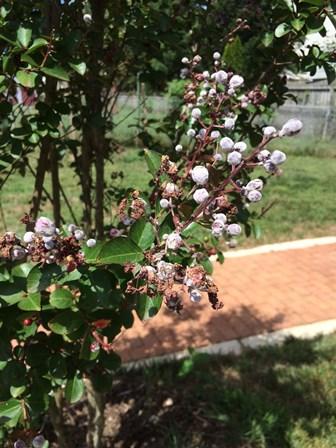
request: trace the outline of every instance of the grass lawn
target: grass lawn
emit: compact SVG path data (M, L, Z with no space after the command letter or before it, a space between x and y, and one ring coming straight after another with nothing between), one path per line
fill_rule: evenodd
M240 238L240 246L249 246L266 243L318 236L332 235L336 233L336 206L334 185L336 174L336 159L333 146L329 144L323 144L321 153L316 151L308 156L304 149L308 143L297 138L282 141L276 146L281 148L290 141L296 144L300 144L298 149L291 147L286 148L289 154L288 160L284 166L284 173L282 177L272 178L265 190L264 198L261 204L255 204L250 207L257 210L269 203L275 201L273 208L259 221L262 231L261 238L257 241L252 237L248 239ZM22 228L19 221L25 211L29 211L28 203L31 197L33 186L33 178L29 174L25 179L16 174L7 183L1 192L1 200L8 229L18 230ZM150 178L143 157L140 158L138 149L129 149L115 157L115 163L106 166L108 173L123 170L125 178L113 180L114 184L120 187L132 186L141 190L148 182ZM81 202L78 192L77 179L64 168L61 172L62 183L65 189L77 216L80 217L81 209ZM50 203L46 202L42 212L51 215ZM71 217L64 206L64 217L67 222L71 222ZM113 211L107 214L107 224L111 223ZM3 231L3 222L0 222L0 230Z
M336 441L336 334L311 340L289 339L283 346L256 350L248 350L238 357L233 356L211 357L207 355L195 354L183 361L137 370L123 372L117 375L109 397L106 413L107 419L103 444L105 448L260 448L335 448ZM79 416L75 425L71 416L72 423L68 421L70 431L74 431L75 446L82 446L80 425L85 424ZM85 410L82 404L76 408L80 416Z

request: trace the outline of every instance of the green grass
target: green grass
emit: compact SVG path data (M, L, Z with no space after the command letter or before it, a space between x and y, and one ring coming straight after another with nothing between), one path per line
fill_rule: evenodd
M251 205L251 210L260 211L262 207L274 202L273 208L259 221L262 232L258 241L252 237L248 239L240 237L240 246L248 246L265 243L336 234L336 206L334 185L336 174L336 160L333 145L321 142L321 147L318 157L313 155L304 155L305 139L300 144L300 138L295 139L283 139L275 146L288 151L288 161L283 166L284 174L280 177L273 177L269 180L269 184L264 191L264 200L259 204ZM111 185L123 188L133 187L140 190L145 188L150 178L143 156L138 155L140 150L133 148L115 156L115 164L106 163L107 180ZM29 203L33 189L33 178L30 174L23 178L16 174L6 184L1 193L2 206L5 213L6 224L8 229L18 230L22 229L19 220L25 212L29 212ZM61 172L62 184L79 219L81 214L81 201L79 196L78 181L66 167ZM43 207L43 214L51 215L51 207L47 200ZM112 174L121 170L124 172L124 177L111 180ZM107 224L111 224L113 217L113 209L105 215ZM64 206L64 219L68 222L72 221L69 213ZM0 222L0 231L4 230L3 222ZM50 177L46 188L50 191ZM318 144L313 143L313 147L318 149ZM260 175L265 173L260 170ZM290 147L288 142L292 142Z
M336 444L336 334L311 340L289 339L283 346L256 350L248 350L238 357L231 356L213 357L203 354L194 354L184 361L150 367L137 371L128 371L117 377L108 408L114 422L118 422L117 429L110 426L106 429L106 446L172 448L334 448Z

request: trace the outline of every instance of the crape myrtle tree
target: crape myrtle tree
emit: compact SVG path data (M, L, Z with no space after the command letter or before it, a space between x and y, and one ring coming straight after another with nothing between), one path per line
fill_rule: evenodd
M86 447L101 447L104 422L104 392L111 388L111 375L121 362L113 347L113 342L123 329L132 327L134 310L142 320L156 315L162 303L173 312L182 313L184 300L189 300L195 304L206 298L215 311L224 306L218 295L218 289L211 277L212 268L209 256L216 253L219 261L223 261L221 246L225 240L232 241L241 234L243 225L248 225L249 211L253 204L262 200L262 192L270 177L281 174L281 168L287 157L281 150L268 151L267 146L272 139L290 137L301 131L301 120L291 118L278 130L271 126L264 127L261 141L251 149L245 141L236 139L234 130L239 114L251 104L261 100L257 89L244 89L244 77L222 68L221 53L214 52L211 70L204 70L201 56L183 57L182 61L189 71L190 79L186 89L181 117L189 145L176 144L174 158L147 150L146 159L153 181L150 196L132 191L120 201L118 211L118 224L108 241L87 238L83 230L73 224L59 228L46 216L35 219L28 215L22 220L27 230L21 237L13 232L6 232L0 239L1 272L0 291L0 416L6 444L16 448L49 446L43 432L46 421L42 418L48 413L60 446L71 446L64 431L62 414L63 398L72 404L80 399L86 386L89 408Z
M246 80L246 85L251 88L257 87L264 102L252 103L238 119L236 130L256 144L260 139L260 129L253 123L260 123L260 116L268 112L271 106L280 104L288 97L283 70L287 68L314 72L319 65L325 67L330 81L335 75L330 63L332 55L313 45L306 54L298 50L308 32L318 31L323 35L325 16L331 16L330 2L325 0L274 0L168 1L55 0L43 1L29 0L22 2L4 0L1 5L0 53L2 74L0 79L2 131L0 143L1 171L0 186L4 185L12 174L33 174L35 179L32 195L30 213L35 220L45 200L52 203L54 220L58 226L64 221L61 205L65 206L75 222L84 225L85 230L101 238L105 229L104 210L110 207L111 193L114 200L120 198L119 192L106 176L106 163L110 163L116 150L121 149L117 137L118 123L114 118L115 105L121 91L133 89L138 75L152 91L162 91L180 70L179 62L184 55L191 52L204 54L205 63L211 63L209 49L223 53L227 69L239 71ZM74 212L69 194L59 180L60 165L70 165L79 184L83 213L79 216ZM163 122L152 120L151 127L166 134L174 147L183 131L179 126L179 106ZM145 146L160 151L155 134L147 127L138 133ZM51 172L51 192L46 188L46 175ZM186 75L187 66L181 73Z
M146 76L155 80L160 72L155 68L160 60L170 67L165 49L178 47L178 42L169 42L172 26L184 16L177 3L105 2L27 2L4 3L0 10L2 19L1 48L2 67L1 90L3 183L14 171L29 169L36 176L31 212L23 218L21 236L9 231L0 238L0 418L4 444L17 447L47 447L45 427L50 418L59 446L70 446L62 424L64 400L73 404L81 398L86 387L89 409L86 447L102 447L104 393L111 388L112 375L121 362L113 347L113 341L124 330L132 327L135 311L142 320L155 316L163 303L173 312L182 313L184 300L190 300L196 305L203 297L215 311L223 306L211 276L211 254L223 261L222 247L227 240L232 246L244 227L248 232L254 204L262 200L262 191L271 177L279 174L287 156L279 150L271 152L266 147L271 140L293 136L301 130L302 122L292 118L279 130L269 125L257 129L259 138L251 145L241 137L273 97L271 69L264 69L263 82L250 83L223 61L222 51L204 49L204 61L184 37L192 12L185 10L185 27L176 30L181 46L189 44L176 67L182 65L187 79L178 124L179 133L185 138L176 142L170 155L146 149L145 156L153 180L147 192L129 190L119 201L114 224L108 240L104 240L104 162L110 158L116 144L108 132L113 124L113 104L122 89L149 60ZM312 0L277 6L283 13L274 33L265 43L276 46L279 41L291 60L294 42L302 38L309 28L306 20L312 17L321 22L329 12L323 2ZM71 152L71 163L80 180L84 213L83 229L75 223L62 226L61 196L67 197L59 181L60 159ZM54 220L38 216L42 198L48 194L54 206ZM311 67L328 62L329 55L316 50L310 56L302 55L300 61L311 58ZM35 99L33 108L17 100L19 84ZM248 25L240 19L227 34L226 41L234 39ZM52 175L52 192L47 192L43 180L48 169ZM191 5L201 15L210 12L212 4L200 7L199 2ZM39 153L37 166L31 162L31 155ZM280 62L272 59L275 76ZM159 22L167 30L162 35L158 28ZM300 28L295 20L304 22Z

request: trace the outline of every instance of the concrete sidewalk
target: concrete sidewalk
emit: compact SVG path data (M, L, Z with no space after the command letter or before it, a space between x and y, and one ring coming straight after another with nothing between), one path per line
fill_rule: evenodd
M224 304L224 308L215 312L204 298L200 304L194 304L186 300L184 309L181 316L171 313L163 306L158 316L144 323L137 320L133 328L124 332L116 342L115 349L121 355L124 362L179 352L189 347L203 347L217 343L292 327L336 318L336 244L326 244L310 247L227 258L223 265L216 264L213 276L220 290L220 297Z

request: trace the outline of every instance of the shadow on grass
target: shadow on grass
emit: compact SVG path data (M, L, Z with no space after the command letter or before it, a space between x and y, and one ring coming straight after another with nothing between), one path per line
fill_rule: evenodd
M241 356L212 357L208 355L192 353L188 359L172 364L158 365L142 370L124 373L117 378L109 398L107 413L110 423L106 426L104 447L141 448L147 447L190 448L235 448L270 447L274 448L297 447L336 447L335 431L336 391L336 370L334 361L336 353L336 336L325 338L317 338L313 341L289 339L282 347L261 349L256 351L248 350Z

